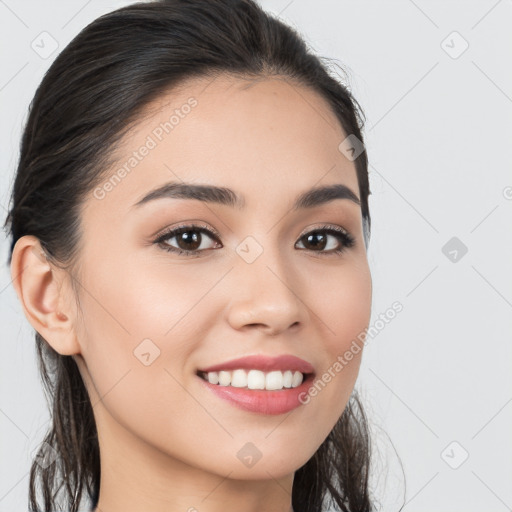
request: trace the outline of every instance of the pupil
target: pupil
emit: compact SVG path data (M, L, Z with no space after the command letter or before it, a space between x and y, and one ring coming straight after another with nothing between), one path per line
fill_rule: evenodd
M325 248L326 242L325 236L323 234L319 233L315 233L307 236L307 240L309 245L311 245L311 240L319 237L322 238L322 239L319 244L315 244L313 241L313 247L320 247L320 249L321 249Z
M180 248L187 250L196 250L200 245L200 235L198 232L194 231L187 231L182 233L181 232L179 240L185 243L186 244L193 244L192 248L191 246L182 247ZM189 234L194 233L191 235Z

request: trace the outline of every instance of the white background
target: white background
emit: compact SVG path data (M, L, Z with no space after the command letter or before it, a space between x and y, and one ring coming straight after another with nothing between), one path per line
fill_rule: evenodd
M512 508L512 171L512 4L510 0L455 1L369 0L348 1L264 0L261 5L299 30L317 53L336 60L349 74L349 84L368 117L365 130L370 169L372 232L369 255L374 291L372 324L398 299L405 309L367 342L357 385L371 420L376 452L372 487L384 511L398 510L405 501L404 511L504 511ZM42 76L60 50L87 24L100 15L132 2L88 0L36 1L1 0L0 5L0 100L2 107L0 121L0 211L4 222L17 158L20 136L30 101ZM0 512L26 511L31 453L43 439L48 416L35 359L34 334L15 295L7 262L7 241L1 237L0 291L2 348L0 360ZM44 60L30 46L45 30L57 41L60 48ZM469 250L450 254L443 246L454 237Z

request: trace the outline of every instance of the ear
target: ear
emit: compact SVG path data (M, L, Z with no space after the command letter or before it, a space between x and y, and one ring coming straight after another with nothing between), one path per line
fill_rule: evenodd
M76 308L67 272L52 265L41 247L39 240L35 236L26 235L18 239L13 250L11 261L11 272L12 282L27 318L36 331L51 345L54 350L63 355L80 354L80 348L75 334L73 321L75 320Z

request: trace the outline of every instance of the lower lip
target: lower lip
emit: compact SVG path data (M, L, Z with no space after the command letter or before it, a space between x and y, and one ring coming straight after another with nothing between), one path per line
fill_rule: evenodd
M274 415L282 414L292 410L303 404L299 398L305 398L315 375L309 374L306 378L297 388L284 388L281 390L254 390L229 386L223 386L216 384L212 384L206 380L198 376L198 379L209 389L219 397L229 402L233 405L244 410L263 414Z

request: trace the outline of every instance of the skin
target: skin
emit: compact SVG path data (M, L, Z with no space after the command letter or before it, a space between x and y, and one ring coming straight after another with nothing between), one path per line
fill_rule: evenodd
M346 136L324 99L311 90L278 78L251 82L222 75L210 83L197 79L151 104L156 108L133 128L116 152L115 171L143 144L153 129L193 96L199 104L101 201L89 194L82 208L83 248L75 275L77 295L72 287L71 274L52 265L42 254L37 239L27 235L18 240L13 253L12 270L16 291L29 321L58 353L74 356L90 395L98 431L101 456L100 500L95 512L186 511L217 512L231 510L289 512L294 472L308 461L330 432L346 406L359 372L362 349L310 402L282 415L265 415L240 410L202 387L195 370L245 355L291 353L312 363L318 379L368 326L371 311L372 283L363 239L361 207L346 199L338 199L309 210L291 211L292 204L298 194L317 185L346 184L359 196L355 165L337 149ZM130 208L149 191L167 182L183 180L228 187L245 197L245 209L187 199L160 199L135 210ZM169 253L153 241L163 229L194 221L219 231L221 246L203 234L199 258ZM355 245L338 255L305 248L304 234L326 223L345 228L355 239ZM246 236L252 236L264 250L250 265L235 250ZM142 340L150 338L161 354L146 367L133 353ZM254 466L246 467L236 454L249 441L263 454ZM343 243L330 234L327 251ZM165 242L176 247L181 242L177 236Z

